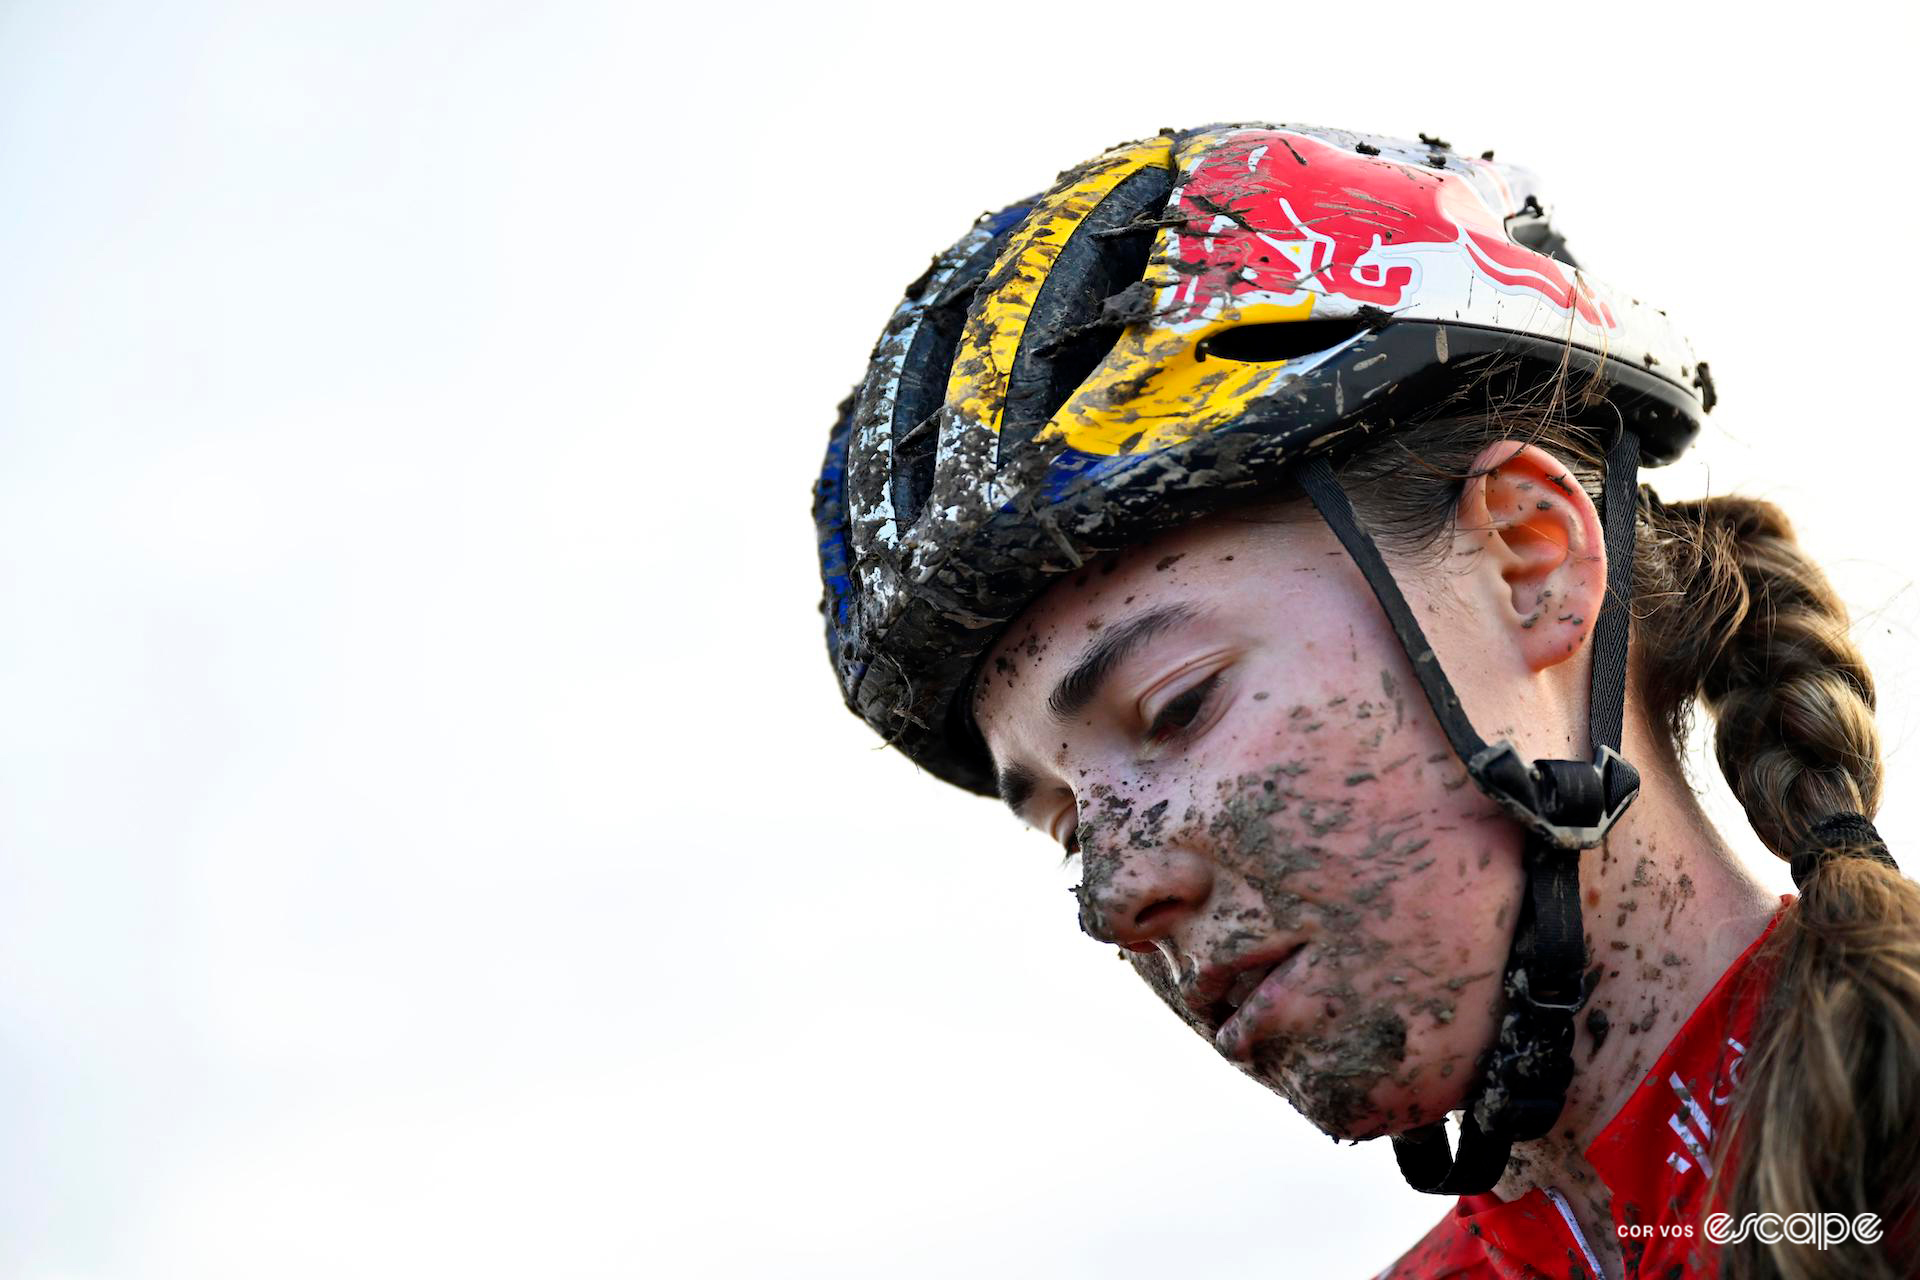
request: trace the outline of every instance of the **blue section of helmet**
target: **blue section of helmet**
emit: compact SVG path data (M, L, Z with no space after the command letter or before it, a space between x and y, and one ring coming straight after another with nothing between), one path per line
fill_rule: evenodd
M815 493L814 513L819 541L822 578L825 591L825 616L828 646L836 665L840 662L841 638L850 621L852 590L845 495L846 459L851 433L852 404L850 399L831 435Z
M1086 453L1067 448L1051 461L1042 490L1046 502L1050 504L1062 501L1068 490L1088 476L1111 468L1104 468L1099 464L1125 460L1125 455L1110 457Z
M1041 490L1045 502L1050 505L1064 500L1069 491L1091 480L1097 481L1127 470L1140 462L1145 455L1135 454L1099 455L1068 448L1063 450L1052 460ZM1003 505L1002 510L1011 510L1020 503L1016 500Z
M1024 218L1033 206L1034 201L1030 199L1008 206L1000 211L989 216L985 224L991 235L997 238Z

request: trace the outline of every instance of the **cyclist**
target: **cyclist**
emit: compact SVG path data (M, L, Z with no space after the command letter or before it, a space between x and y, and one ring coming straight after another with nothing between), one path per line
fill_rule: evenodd
M850 708L936 777L1005 802L1081 858L1080 927L1114 946L1185 1023L1333 1136L1390 1139L1410 1184L1458 1200L1388 1276L1920 1275L1920 898L1870 824L1882 787L1871 678L1850 641L1843 607L1776 507L1740 497L1664 503L1636 475L1686 449L1715 398L1709 374L1661 311L1592 281L1577 267L1527 172L1448 147L1301 126L1219 125L1127 143L1067 172L1044 194L983 218L910 286L833 430L816 497L829 651ZM1763 843L1791 862L1798 894L1775 899L1749 876L1702 813L1678 758L1696 700L1714 715L1718 759ZM1760 1214L1828 1214L1816 1240L1738 1227Z

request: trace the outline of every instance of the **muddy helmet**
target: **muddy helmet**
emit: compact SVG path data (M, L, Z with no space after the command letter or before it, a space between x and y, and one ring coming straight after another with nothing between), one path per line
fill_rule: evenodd
M1637 775L1618 755L1625 677L1627 568L1631 563L1637 466L1670 462L1690 444L1714 398L1708 373L1661 311L1588 278L1574 261L1531 174L1423 136L1418 143L1315 127L1237 123L1174 132L1116 147L1065 173L1045 193L984 216L911 284L872 352L866 377L841 407L814 495L829 653L849 708L934 775L987 795L995 781L965 696L979 658L1047 585L1098 555L1234 504L1285 479L1298 482L1354 557L1411 657L1428 702L1475 782L1525 827L1529 894L1515 934L1500 1041L1467 1116L1456 1161L1438 1125L1394 1139L1405 1174L1417 1188L1454 1194L1489 1188L1512 1143L1550 1128L1571 1075L1572 1016L1586 1000L1577 852L1598 842L1637 792ZM1329 463L1348 444L1435 413L1565 385L1570 373L1584 394L1564 412L1604 447L1609 594L1594 631L1591 760L1529 760L1476 734Z
M1055 579L1091 557L1241 500L1303 457L1336 449L1348 435L1380 432L1488 376L1513 390L1562 366L1597 377L1605 400L1587 410L1602 428L1633 427L1644 463L1668 462L1686 447L1712 397L1706 373L1662 312L1589 279L1572 261L1534 178L1512 165L1459 155L1437 139L1415 143L1303 126L1231 125L1176 132L1116 147L1063 174L1047 193L983 217L911 284L873 351L867 376L841 408L815 495L828 646L847 704L885 738L940 778L985 795L994 789L983 747L959 695L996 635Z

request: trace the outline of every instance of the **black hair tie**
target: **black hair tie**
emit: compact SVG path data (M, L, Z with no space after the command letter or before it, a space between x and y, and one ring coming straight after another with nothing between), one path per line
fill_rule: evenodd
M1857 856L1870 858L1896 871L1898 866L1872 823L1862 814L1848 812L1830 815L1813 824L1802 841L1801 850L1792 857L1790 865L1792 877L1797 889L1803 889L1808 879L1829 859L1838 856Z

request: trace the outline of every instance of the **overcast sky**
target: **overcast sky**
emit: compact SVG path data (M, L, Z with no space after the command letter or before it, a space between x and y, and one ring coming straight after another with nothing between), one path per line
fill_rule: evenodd
M821 648L809 492L831 417L904 284L972 221L1113 141L1213 119L1295 120L1493 148L1543 175L1583 266L1672 312L1714 369L1722 401L1693 460L1657 480L1668 497L1743 488L1781 501L1851 601L1882 688L1893 783L1880 826L1896 852L1920 846L1911 775L1920 639L1913 561L1911 9L1832 3L1790 21L1694 17L1677 5L1525 6L1504 26L1470 26L1462 6L847 5L0 1L0 1276L37 1280L150 1277L1367 1275L1405 1249L1446 1206L1404 1189L1385 1143L1338 1149L1220 1061L1076 928L1056 854L991 804L921 777L842 710ZM1714 810L1775 886L1784 887L1707 765Z

